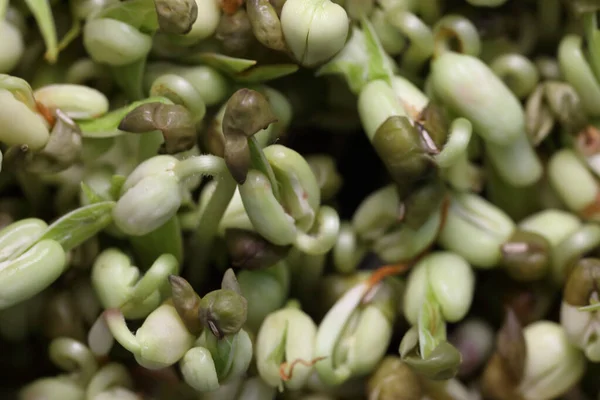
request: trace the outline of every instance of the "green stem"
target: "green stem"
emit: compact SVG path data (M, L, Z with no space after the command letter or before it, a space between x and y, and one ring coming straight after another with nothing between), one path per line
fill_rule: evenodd
M267 177L270 182L274 197L276 198L278 202L281 202L281 197L279 191L279 187L273 171L268 161L264 155L262 148L254 136L247 141L251 152L252 167L260 171Z
M139 259L140 264L144 269L150 267L155 260L162 254L172 254L177 259L179 263L183 262L183 250L182 235L178 216L176 215L160 227L146 235L140 236L131 236L129 239L135 253Z
M209 261L210 251L214 238L217 233L219 224L235 192L237 185L230 173L223 173L217 179L219 180L212 196L200 216L199 223L194 239L195 245L193 248L194 253L192 268L188 271L189 281L194 286L201 283L206 272L206 267Z

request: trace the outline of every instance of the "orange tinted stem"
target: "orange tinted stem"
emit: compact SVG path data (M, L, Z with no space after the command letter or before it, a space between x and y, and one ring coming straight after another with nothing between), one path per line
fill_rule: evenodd
M56 121L54 116L50 109L41 103L40 102L36 102L36 104L38 111L50 125L50 126L54 126L55 122Z
M302 359L297 359L289 363L285 362L280 365L279 372L280 377L284 381L288 381L292 379L294 367L298 364L301 364L308 367L311 367L318 362L326 358L327 357L319 357L310 361L306 361ZM289 374L285 372L289 364Z

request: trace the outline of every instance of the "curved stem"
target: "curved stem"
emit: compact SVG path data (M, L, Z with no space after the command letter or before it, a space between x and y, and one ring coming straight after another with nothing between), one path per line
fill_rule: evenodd
M127 369L123 365L116 363L111 363L101 368L90 381L86 391L86 399L91 400L103 392L112 387L118 387L133 388L133 381Z
M156 79L151 86L150 91L150 96L163 96L168 98L176 104L184 105L192 114L195 122L198 122L203 119L206 113L206 106L201 95L191 83L185 79L175 74L165 74Z
M438 21L434 28L435 55L438 56L447 51L455 51L476 57L481 53L481 41L477 29L469 19L456 15L448 15ZM457 49L453 49L452 41L456 41Z
M194 239L195 245L193 248L194 253L193 264L188 272L189 280L192 286L197 285L201 282L206 272L206 267L209 261L211 247L218 230L219 224L235 192L237 185L231 174L227 172L220 175L215 191L201 213L199 218L199 222ZM223 166L225 165L223 160Z
M132 302L141 302L168 283L168 276L178 274L179 270L179 265L177 260L172 254L164 254L159 257L151 267L138 282L133 289L131 297L123 307Z
M77 380L81 386L86 386L96 372L98 367L95 357L87 347L81 343L71 338L62 337L52 341L49 347L49 356L54 364L67 371L72 371L77 373Z
M454 120L450 129L450 134L447 142L440 153L434 156L437 165L441 168L448 168L457 163L461 158L467 154L469 144L472 134L472 125L467 119L459 118Z
M389 23L408 37L410 41L410 45L402 57L402 67L410 71L418 70L422 66L424 62L432 56L434 52L434 38L431 29L418 17L414 14L405 10L403 6L399 6L389 11L387 15L387 19Z
M563 38L559 46L558 53L558 59L561 69L566 81L572 85L580 96L582 104L589 115L596 117L600 116L600 86L581 49L582 41L581 37L574 35L570 35Z
M140 354L141 350L140 344L135 335L131 332L126 323L123 313L117 309L109 309L104 312L104 319L110 331L119 344L129 351L134 354Z
M568 275L571 262L583 257L586 253L597 247L600 243L600 225L589 223L583 225L580 229L575 232L553 249L552 266L554 282L561 284Z
M328 251L334 246L340 229L340 223L339 216L335 210L328 206L322 206L317 216L317 222L318 230L315 235L310 235L299 231L295 240L296 247L305 252L313 255L326 253Z
M180 180L184 180L189 177L195 175L199 175L212 176L222 174L227 168L224 160L220 157L212 155L201 155L188 158L177 163L173 170L175 174Z
M527 58L519 54L506 54L495 59L490 65L491 69L502 79L516 96L522 99L530 95L537 85L539 78L539 74L535 65Z

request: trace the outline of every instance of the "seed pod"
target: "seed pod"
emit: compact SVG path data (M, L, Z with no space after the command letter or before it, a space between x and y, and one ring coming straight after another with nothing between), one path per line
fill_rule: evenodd
M244 297L232 290L228 289L221 289L209 293L201 299L199 313L199 317L205 327L208 327L215 336L220 339L227 335L238 333L246 321L247 315L247 302Z
M170 35L170 38L180 45L185 46L189 46L194 44L213 35L218 25L221 18L221 13L219 7L218 1L214 0L193 0L196 4L195 6L197 10L196 15L189 31L180 35ZM171 0L163 0L166 1L173 1Z
M181 105L174 104L152 103L146 103L136 108L127 114L120 123L118 128L121 130L134 133L143 133L158 130L163 134L164 142L161 147L161 152L168 154L175 154L189 150L197 143L196 128L191 113L187 108Z
M563 300L561 305L560 318L561 325L570 341L585 352L586 357L593 362L600 362L600 343L598 339L599 332L597 312L593 309L596 305L594 300L598 298L600 283L600 264L598 259L590 258L580 259L570 274L563 292ZM579 307L593 307L583 310Z
M196 293L188 282L183 278L172 274L169 278L169 282L171 287L173 304L179 315L189 331L196 336L201 333L203 326L199 316L201 300L200 296Z
M221 19L218 27L216 31L216 37L222 44L225 54L240 56L244 55L248 50L256 39L255 38L252 31L252 27L247 13L244 9L240 9L231 15L224 15Z
M255 36L265 47L278 51L284 51L286 48L280 21L275 10L268 0L246 0L246 11Z
M372 139L373 146L385 165L393 180L399 185L404 195L407 192L406 187L415 181L421 178L435 167L433 159L423 147L418 130L413 126L407 117L399 116L392 116L387 119L380 125Z
M544 237L535 233L517 230L507 242L502 245L502 265L507 269L507 273L514 279L520 281L528 281L537 280L543 278L546 274L550 265L550 245Z
M242 184L246 181L246 176L250 167L250 151L247 140L259 131L266 128L272 123L277 121L265 96L256 91L248 89L240 89L230 97L227 103L223 119L222 126L225 142L224 158L230 172L238 184Z
M453 378L457 374L461 361L461 354L456 348L446 341L441 341L426 358L411 356L405 356L401 350L402 360L411 367L416 372L434 381L441 380L447 380ZM402 347L402 342L400 346Z
M194 23L198 16L198 6L195 0L156 0L154 1L156 9L158 22L161 31L165 33L186 34L190 32Z

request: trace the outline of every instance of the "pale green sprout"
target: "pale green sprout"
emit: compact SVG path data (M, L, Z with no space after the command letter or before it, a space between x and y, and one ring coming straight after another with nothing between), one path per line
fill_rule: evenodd
M210 331L205 329L192 348L186 352L180 362L180 368L185 382L199 392L207 392L216 390L222 385L242 376L246 373L251 361L253 352L253 345L247 332L243 329L232 335L228 335L221 339L217 339Z
M35 100L42 104L50 110L59 109L70 118L75 119L88 119L100 117L108 111L109 107L108 100L105 95L95 89L83 85L67 84L55 84L45 86L34 91L33 93Z
M548 321L538 321L527 326L524 330L526 349L525 365L523 378L519 385L519 391L525 400L550 400L561 396L580 380L585 370L585 358L582 352L570 343L564 329L559 324Z
M4 309L34 296L52 284L68 268L66 252L84 242L104 228L110 223L110 212L114 206L114 202L103 202L77 209L65 215L49 226L42 220L31 218L16 222L6 227L0 231L0 291L0 309Z
M446 330L446 321L456 322L464 318L470 308L474 293L475 277L470 265L460 256L447 252L433 252L424 257L413 269L407 283L403 301L404 314L413 327L405 334L400 344L399 351L402 360L417 372L435 381L451 379L457 373L461 360L460 352L448 342Z
M179 361L194 344L195 338L187 329L184 323L174 307L170 302L166 302L150 313L135 334L130 331L120 310L116 309L109 309L104 312L90 332L89 340L92 351L96 354L106 354L112 345L112 338L106 336L107 332L127 350L133 354L138 364L148 369L161 369L173 365Z
M167 279L169 275L178 273L179 267L176 258L169 254L165 254L158 258L142 276L139 269L131 264L130 258L125 254L114 248L109 248L101 253L96 259L92 268L91 280L98 298L105 309L114 308L119 308L125 317L131 319L144 318L158 307L163 299L161 295L168 286Z
M548 164L548 174L550 182L559 197L569 209L584 218L594 221L598 219L597 211L595 210L599 188L598 182L592 173L574 151L569 149L564 149L555 153L550 160Z
M232 90L231 83L225 76L216 69L212 67L204 65L190 66L182 66L164 62L154 62L148 64L144 79L144 86L146 91L149 91L154 81L162 75L169 74L175 74L187 80L200 94L207 107L218 105L225 100Z
M576 216L569 212L557 209L546 209L526 218L519 223L519 228L525 231L536 233L546 238L553 247L557 246L563 241L576 232L582 225L580 221Z
M492 268L498 265L501 258L501 247L510 237L516 228L514 222L500 209L478 195L467 193L453 193L451 200L446 221L440 233L438 240L441 246L447 250L452 251L461 256L475 267L484 268Z
M558 60L560 65L560 69L566 81L576 90L580 97L582 105L589 116L596 117L600 116L600 106L598 105L600 100L600 84L591 67L588 62L582 49L582 37L575 35L566 35L561 41L558 48Z
M337 54L344 47L349 31L349 19L344 8L328 0L289 0L284 4L281 14L281 25L287 46L297 61L303 66L312 67L327 61Z
M87 52L93 60L99 63L114 66L121 66L130 64L146 56L150 51L152 44L152 37L141 32L132 26L120 21L109 18L100 18L87 21L84 27L83 34L84 45Z
M238 188L247 214L256 232L274 244L279 245L293 245L310 254L322 254L327 252L334 246L339 230L339 216L333 208L326 206L320 206L320 192L316 178L307 162L297 152L280 145L273 145L264 149L264 156L273 170L277 185L281 187L281 202L276 198L269 178L263 173L254 169L249 171L246 182Z
M511 144L525 133L525 118L524 111L516 97L485 63L472 56L449 52L444 52L433 61L432 65L431 80L436 96L457 114L468 119L473 125L473 129L487 141L504 146Z
M316 339L314 358L324 358L316 363L315 367L321 381L328 386L336 386L355 376L361 376L371 372L384 355L391 338L393 324L395 317L395 297L390 286L386 284L381 284L373 288L373 292L369 293L369 286L366 281L358 284L344 294L327 313L318 328ZM369 299L365 301L366 294Z
M440 307L444 319L449 322L456 322L463 319L471 306L475 287L475 276L469 264L461 257L449 252L434 252L425 257L413 268L408 280L406 290L404 294L404 315L411 324L416 325L418 321L420 311L426 299L427 290L431 290L433 297Z
M399 101L397 95L389 84L382 80L375 80L366 84L361 91L358 100L358 110L364 130L371 142L379 127L389 118L393 116L407 116L406 112Z
M49 130L42 116L38 114L25 103L20 101L8 90L0 88L0 123L3 128L0 140L6 144L11 146L16 145L27 145L30 150L35 151L42 149L49 140Z
M297 390L304 387L313 369L312 365L317 326L308 315L298 308L298 304L289 304L283 309L269 314L262 324L256 338L256 361L259 374L266 383L273 387L286 388L292 390ZM281 366L285 363L284 373L291 378L283 381L281 374Z
M543 171L543 167L534 149L524 131L515 141L507 145L499 145L490 141L485 142L485 147L490 161L494 166L504 181L513 186L518 187L524 187L529 186L535 183L541 178Z
M114 210L114 218L117 225L125 234L137 236L144 235L158 228L174 216L181 204L183 198L182 191L186 189L183 183L189 177L195 175L217 175L225 171L225 163L222 158L209 155L195 156L182 161L172 156L160 155L149 159L141 163L129 176L123 185L120 198Z

